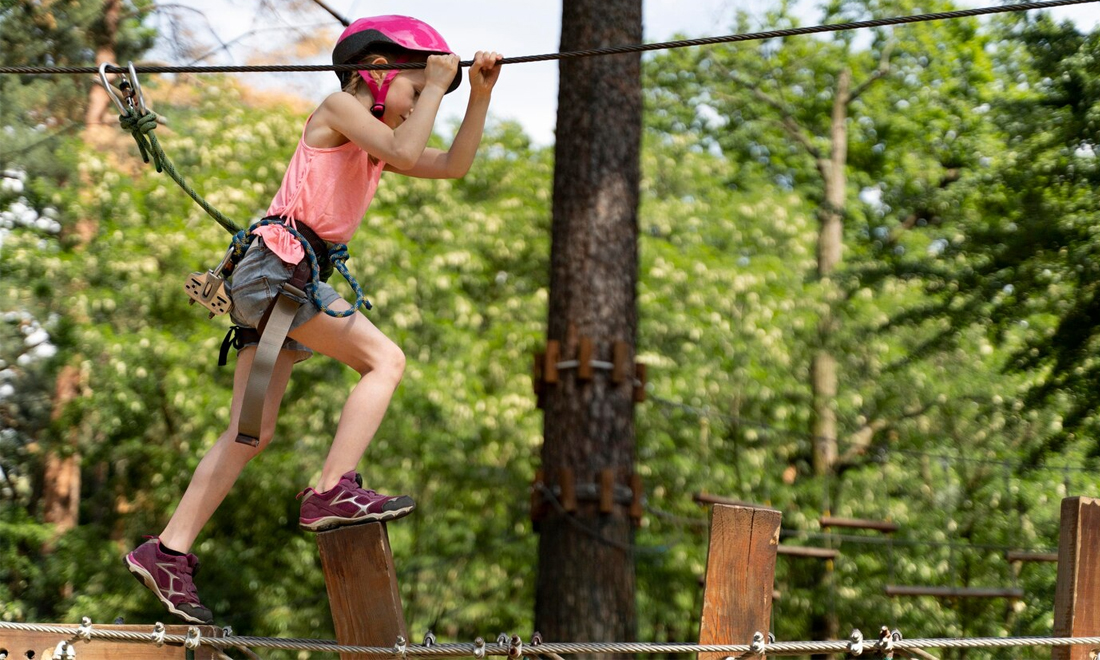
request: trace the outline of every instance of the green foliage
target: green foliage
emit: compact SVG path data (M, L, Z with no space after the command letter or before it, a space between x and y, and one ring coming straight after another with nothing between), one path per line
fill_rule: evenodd
M927 297L921 307L899 318L897 322L919 322L931 318L946 321L939 344L950 343L960 328L981 325L993 340L1011 349L1010 371L1035 375L1023 398L1028 409L1053 409L1060 412L1059 426L1030 448L1036 457L1083 444L1090 445L1093 456L1100 452L1097 436L1094 350L1097 342L1096 242L1094 229L1100 214L1095 198L1098 175L1094 146L1099 138L1100 87L1095 84L1100 35L1081 35L1071 26L1040 19L1029 25L1008 25L1009 35L1020 43L1001 52L999 66L1010 77L1000 83L1011 90L994 103L988 129L1000 148L984 154L985 166L968 178L950 205L943 205L938 227L928 233L935 251L933 260L916 253L887 259L879 274L924 280Z

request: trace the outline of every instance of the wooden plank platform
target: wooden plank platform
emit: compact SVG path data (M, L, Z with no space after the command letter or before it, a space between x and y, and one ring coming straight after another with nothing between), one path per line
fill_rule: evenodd
M94 638L89 642L79 640L71 643L79 660L187 660L189 651L181 644L157 646L151 642L129 642ZM4 655L13 660L28 658L47 660L52 657L59 643L71 640L79 628L79 624L57 624L51 623L46 625L71 628L73 634L63 635L48 633L6 630L0 630L0 658ZM113 630L149 634L153 632L153 625L93 625L93 630ZM193 653L194 660L214 660L216 651L211 647L200 645ZM203 637L223 637L222 629L215 626L196 626ZM165 625L165 632L170 635L186 635L190 625Z

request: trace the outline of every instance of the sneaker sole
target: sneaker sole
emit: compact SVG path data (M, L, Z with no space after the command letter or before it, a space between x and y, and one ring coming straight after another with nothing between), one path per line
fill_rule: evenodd
M327 516L308 523L300 520L298 528L310 532L320 532L340 527L353 526L375 522L385 522L406 516L416 508L415 503L413 505L399 509L378 513L370 513L358 518L351 519L334 516Z
M131 560L129 555L125 555L124 562L129 572L140 582L145 586L165 605L169 612L191 623L204 624L210 624L212 621L203 620L188 614L176 608L173 603L164 597L157 586L155 580L152 575L145 570L141 565Z

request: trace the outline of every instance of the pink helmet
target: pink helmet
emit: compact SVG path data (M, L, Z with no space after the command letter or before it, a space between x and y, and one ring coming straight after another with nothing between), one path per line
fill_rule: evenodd
M385 52L396 50L398 54L394 58L395 63L407 62L409 58L399 51L434 54L452 54L451 50L439 32L426 23L415 18L398 15L379 16L360 18L347 27L340 36L332 54L333 64L354 64L379 47ZM390 84L399 71L390 70L380 85L365 71L359 72L373 94L375 104L370 111L379 118L384 111L385 98ZM336 72L343 87L351 78L351 72ZM455 91L461 80L461 71L457 73L447 92Z

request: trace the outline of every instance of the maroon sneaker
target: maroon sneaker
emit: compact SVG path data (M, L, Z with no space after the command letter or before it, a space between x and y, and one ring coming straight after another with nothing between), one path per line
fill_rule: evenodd
M144 537L150 539L125 556L124 562L129 571L158 597L167 607L170 612L190 623L208 624L214 621L210 610L200 603L193 580L200 563L194 554L179 556L167 554L161 551L158 537Z
M322 494L309 487L296 496L302 500L299 525L303 530L317 532L341 526L392 520L410 514L415 508L415 501L409 496L386 496L362 487L362 478L358 473L351 471L342 476L336 486Z

